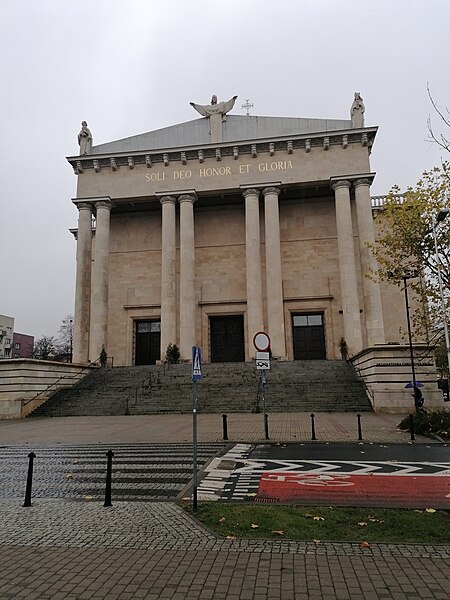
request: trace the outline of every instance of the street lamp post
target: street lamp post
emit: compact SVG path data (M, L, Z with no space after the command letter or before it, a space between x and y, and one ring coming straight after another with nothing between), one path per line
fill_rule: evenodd
M405 273L403 276L405 300L406 312L407 319L408 335L410 355L412 375L413 394L416 414L419 410L418 395L416 392L416 378L415 371L414 354L412 342L411 328L409 307L407 285L407 280L416 277L416 273Z
M441 272L441 267L442 265L438 249L436 230L440 223L443 222L450 212L450 208L444 208L440 210L432 227L435 247L435 255L437 266L438 279L440 292L442 317L443 321L447 358L447 369L448 367L447 382L450 378L450 348L446 304L443 287Z

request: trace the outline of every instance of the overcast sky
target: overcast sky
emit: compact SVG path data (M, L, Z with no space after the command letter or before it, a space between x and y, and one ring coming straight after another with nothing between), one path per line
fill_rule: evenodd
M15 317L15 331L36 336L57 334L62 318L73 312L75 277L75 242L68 229L77 225L77 211L70 199L76 196L76 177L64 157L78 153L77 136L82 119L87 121L97 144L198 118L188 102L208 104L214 92L222 101L238 94L233 114L246 114L241 105L248 97L254 104L253 115L348 119L354 92L360 91L366 106L366 124L379 126L370 164L377 173L371 194L384 194L396 183L403 189L415 183L423 170L439 163L443 152L427 141L427 118L431 110L426 87L428 81L437 103L450 106L450 1L444 0L227 0L223 2L188 0L0 0L0 120L0 313Z

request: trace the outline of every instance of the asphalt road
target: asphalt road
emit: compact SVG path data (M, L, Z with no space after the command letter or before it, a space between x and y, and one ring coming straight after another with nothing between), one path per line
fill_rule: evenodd
M446 445L435 444L428 446L371 444L277 444L241 445L238 453L235 448L206 467L205 475L200 485L202 499L233 501L284 503L379 506L416 508L431 507L450 510L450 451Z

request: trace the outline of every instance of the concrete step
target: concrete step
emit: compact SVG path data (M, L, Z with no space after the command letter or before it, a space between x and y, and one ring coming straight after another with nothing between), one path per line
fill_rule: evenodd
M154 366L106 368L97 369L72 388L58 392L31 414L31 416L107 415L124 414L127 406L130 414L139 414L191 412L191 364L179 364L164 368ZM372 408L361 383L351 367L345 361L308 361L284 362L272 361L272 368L267 372L266 397L266 410L271 411L366 411ZM254 412L262 409L262 401L257 399L260 376L253 363L213 363L202 366L202 381L197 384L199 412Z

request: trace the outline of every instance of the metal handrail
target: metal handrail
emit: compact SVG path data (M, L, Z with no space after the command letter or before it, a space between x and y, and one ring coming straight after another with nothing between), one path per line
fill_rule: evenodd
M167 361L163 361L157 371L152 371L127 395L126 400L125 415L129 415L129 407L130 401L134 396L134 405L137 405L138 401L138 397L139 391L144 389L145 387L149 387L151 390L151 386L155 385L159 385L161 382L161 374L164 375L166 374L166 370L169 370L172 363Z
M359 381L362 383L367 395L371 399L372 405L373 407L374 398L374 394L367 384L364 378L361 374L359 370L351 361L347 359L346 361L351 367L355 373Z
M45 388L39 392L33 397L27 400L22 400L22 406L26 406L31 402L35 400L40 396L46 393L51 388L56 385L64 379L71 379L78 378L83 372L92 367L97 366L100 356L96 360L91 362L87 365L83 367L80 371L75 374L70 376L64 375L59 378L55 381L50 384ZM58 391L57 388L54 392Z

